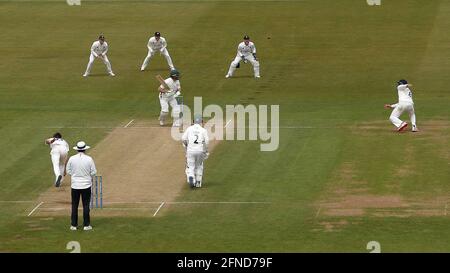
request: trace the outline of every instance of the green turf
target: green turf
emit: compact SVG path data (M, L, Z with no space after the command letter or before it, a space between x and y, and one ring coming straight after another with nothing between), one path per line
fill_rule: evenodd
M324 251L366 252L366 242L373 240L379 241L383 251L450 251L450 220L446 215L430 217L370 217L316 218L316 204L332 186L347 183L335 178L343 163L352 162L355 179L364 180L368 191L376 195L398 195L408 198L427 198L448 196L450 180L448 150L450 96L447 87L450 73L449 26L450 2L443 0L424 1L410 0L383 1L380 7L369 7L364 0L318 0L307 1L84 1L80 7L70 7L62 1L0 1L0 29L3 35L0 45L0 144L4 151L0 159L1 200L34 200L51 186L52 176L48 150L42 139L60 129L70 143L83 139L94 146L106 136L111 127L122 126L131 119L156 119L159 111L154 74L167 72L165 61L158 56L150 62L150 72L140 73L139 68L145 56L148 36L158 30L168 39L170 53L180 73L185 101L191 106L193 96L203 96L203 104L279 104L281 126L292 127L280 130L280 146L277 151L261 153L257 142L224 141L220 144L206 163L205 188L194 193L185 188L178 201L264 201L270 204L221 204L181 206L168 206L162 218L93 218L95 230L89 233L68 231L69 217L50 219L26 216L36 203L2 203L0 207L0 252L65 252L66 242L80 240L82 251L99 252L142 251L146 252L201 251L291 252ZM382 104L396 101L395 81L405 77L414 84L418 125L439 121L437 134L395 135ZM261 63L261 79L254 81L250 65L243 65L229 81L224 78L238 42L248 33L256 45ZM106 77L103 64L95 63L92 77L85 79L81 77L87 63L90 45L100 32L104 33L110 45L109 57L117 77ZM376 124L380 129L359 133L349 129L361 123ZM347 223L336 231L325 231L323 221L338 222L343 220ZM394 171L400 167L410 170L406 175L397 178ZM88 129L75 127L106 127Z

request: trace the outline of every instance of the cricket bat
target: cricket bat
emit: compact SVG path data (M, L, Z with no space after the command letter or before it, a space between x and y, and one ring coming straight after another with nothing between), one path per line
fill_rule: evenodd
M158 74L157 76L156 74L156 78L164 88L165 90L166 88L166 92L170 90L170 87L166 84L164 80L161 76L161 75Z

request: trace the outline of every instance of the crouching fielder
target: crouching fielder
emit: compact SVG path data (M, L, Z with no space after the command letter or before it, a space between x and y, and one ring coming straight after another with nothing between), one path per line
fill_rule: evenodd
M50 154L54 172L55 176L55 187L59 187L65 175L65 168L68 158L69 145L62 137L61 133L55 133L52 138L45 139L45 143L50 146L51 150Z
M160 125L163 126L165 125L165 121L169 114L169 103L172 108L173 126L177 127L181 126L180 107L177 101L177 97L181 95L181 88L179 79L180 73L176 70L172 70L170 73L170 77L164 80L164 83L159 86L158 91L160 92L159 96L161 108L160 117L159 116Z
M209 155L208 150L208 146L209 140L207 130L202 127L202 118L197 115L194 119L194 125L188 127L182 136L183 147L184 146L186 150L186 158L187 162L186 167L187 182L188 182L191 188L198 187L202 187L203 165L203 161L207 159Z
M102 60L102 61L105 65L107 69L108 74L111 76L115 76L115 75L112 70L111 65L108 58L106 54L108 51L108 45L103 35L100 35L98 41L96 41L92 44L91 48L91 52L88 64L85 72L83 76L85 77L89 76L92 66L96 58Z
M158 52L165 57L168 64L171 70L174 70L175 68L173 64L172 60L167 49L167 43L165 39L166 38L161 37L161 36L160 32L155 32L155 35L149 39L147 46L148 48L148 54L144 60L144 61L141 67L141 71L144 71L152 57Z
M260 67L259 62L256 56L256 48L253 42L251 42L249 36L245 35L244 37L244 41L239 44L238 47L237 54L235 58L230 65L229 70L225 77L228 78L232 77L234 72L240 65L240 61L243 61L245 64L248 60L253 65L254 73L254 77L256 78L260 78L259 65Z
M418 130L416 123L416 118L414 109L414 105L412 97L412 92L409 87L413 87L405 80L401 80L396 83L398 84L397 88L399 101L395 104L389 105L391 104L385 104L385 109L393 109L393 110L390 116L390 121L397 127L397 131L400 132L406 129L408 125L408 123L399 119L403 112L408 112L411 121L412 127L412 132L417 132Z

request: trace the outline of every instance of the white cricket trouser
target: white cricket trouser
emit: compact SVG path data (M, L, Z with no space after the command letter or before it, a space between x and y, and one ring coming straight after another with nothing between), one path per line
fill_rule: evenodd
M250 54L245 56L245 59L249 61L253 66L254 72L254 76L256 77L260 76L259 67L259 61L256 60L252 54ZM235 59L231 62L228 73L229 77L230 75L231 77L236 69L236 67L242 59L238 54Z
M147 66L152 57L155 55L155 51L151 50L149 50L147 55L141 67L141 70L144 70ZM161 53L166 59L167 62L170 68L171 69L173 70L174 68L174 64L173 66L172 60L167 49L164 49Z
M414 109L414 105L410 103L399 103L394 109L391 114L390 117L390 121L398 128L400 127L403 122L403 121L399 119L403 112L408 112L411 122L413 126L416 126L416 118Z
M92 66L96 58L93 54L91 54L89 60L89 62L87 66L85 74L89 75L92 68ZM106 66L107 71L108 73L112 73L112 70L111 65L107 56L106 55L102 57L100 57L100 58Z
M187 152L186 154L186 158L187 162L186 167L187 182L189 182L189 177L193 177L194 179L194 183L200 182L202 181L203 171L204 152L200 151L196 152Z
M55 180L57 179L59 175L64 176L65 164L68 154L65 150L59 149L52 149L50 155L51 153L51 159L55 176Z
M164 96L164 95L160 93L159 98L160 99L161 111L159 120L165 123L165 119L168 115L169 111L169 104L172 108L172 110L173 124L175 126L180 126L181 124L181 120L180 113L181 111L180 106L177 101L175 97L176 96Z

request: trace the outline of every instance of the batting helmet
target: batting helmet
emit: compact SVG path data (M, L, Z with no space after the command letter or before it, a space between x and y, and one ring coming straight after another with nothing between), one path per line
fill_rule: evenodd
M174 69L170 71L170 77L180 77L180 74L178 70Z

